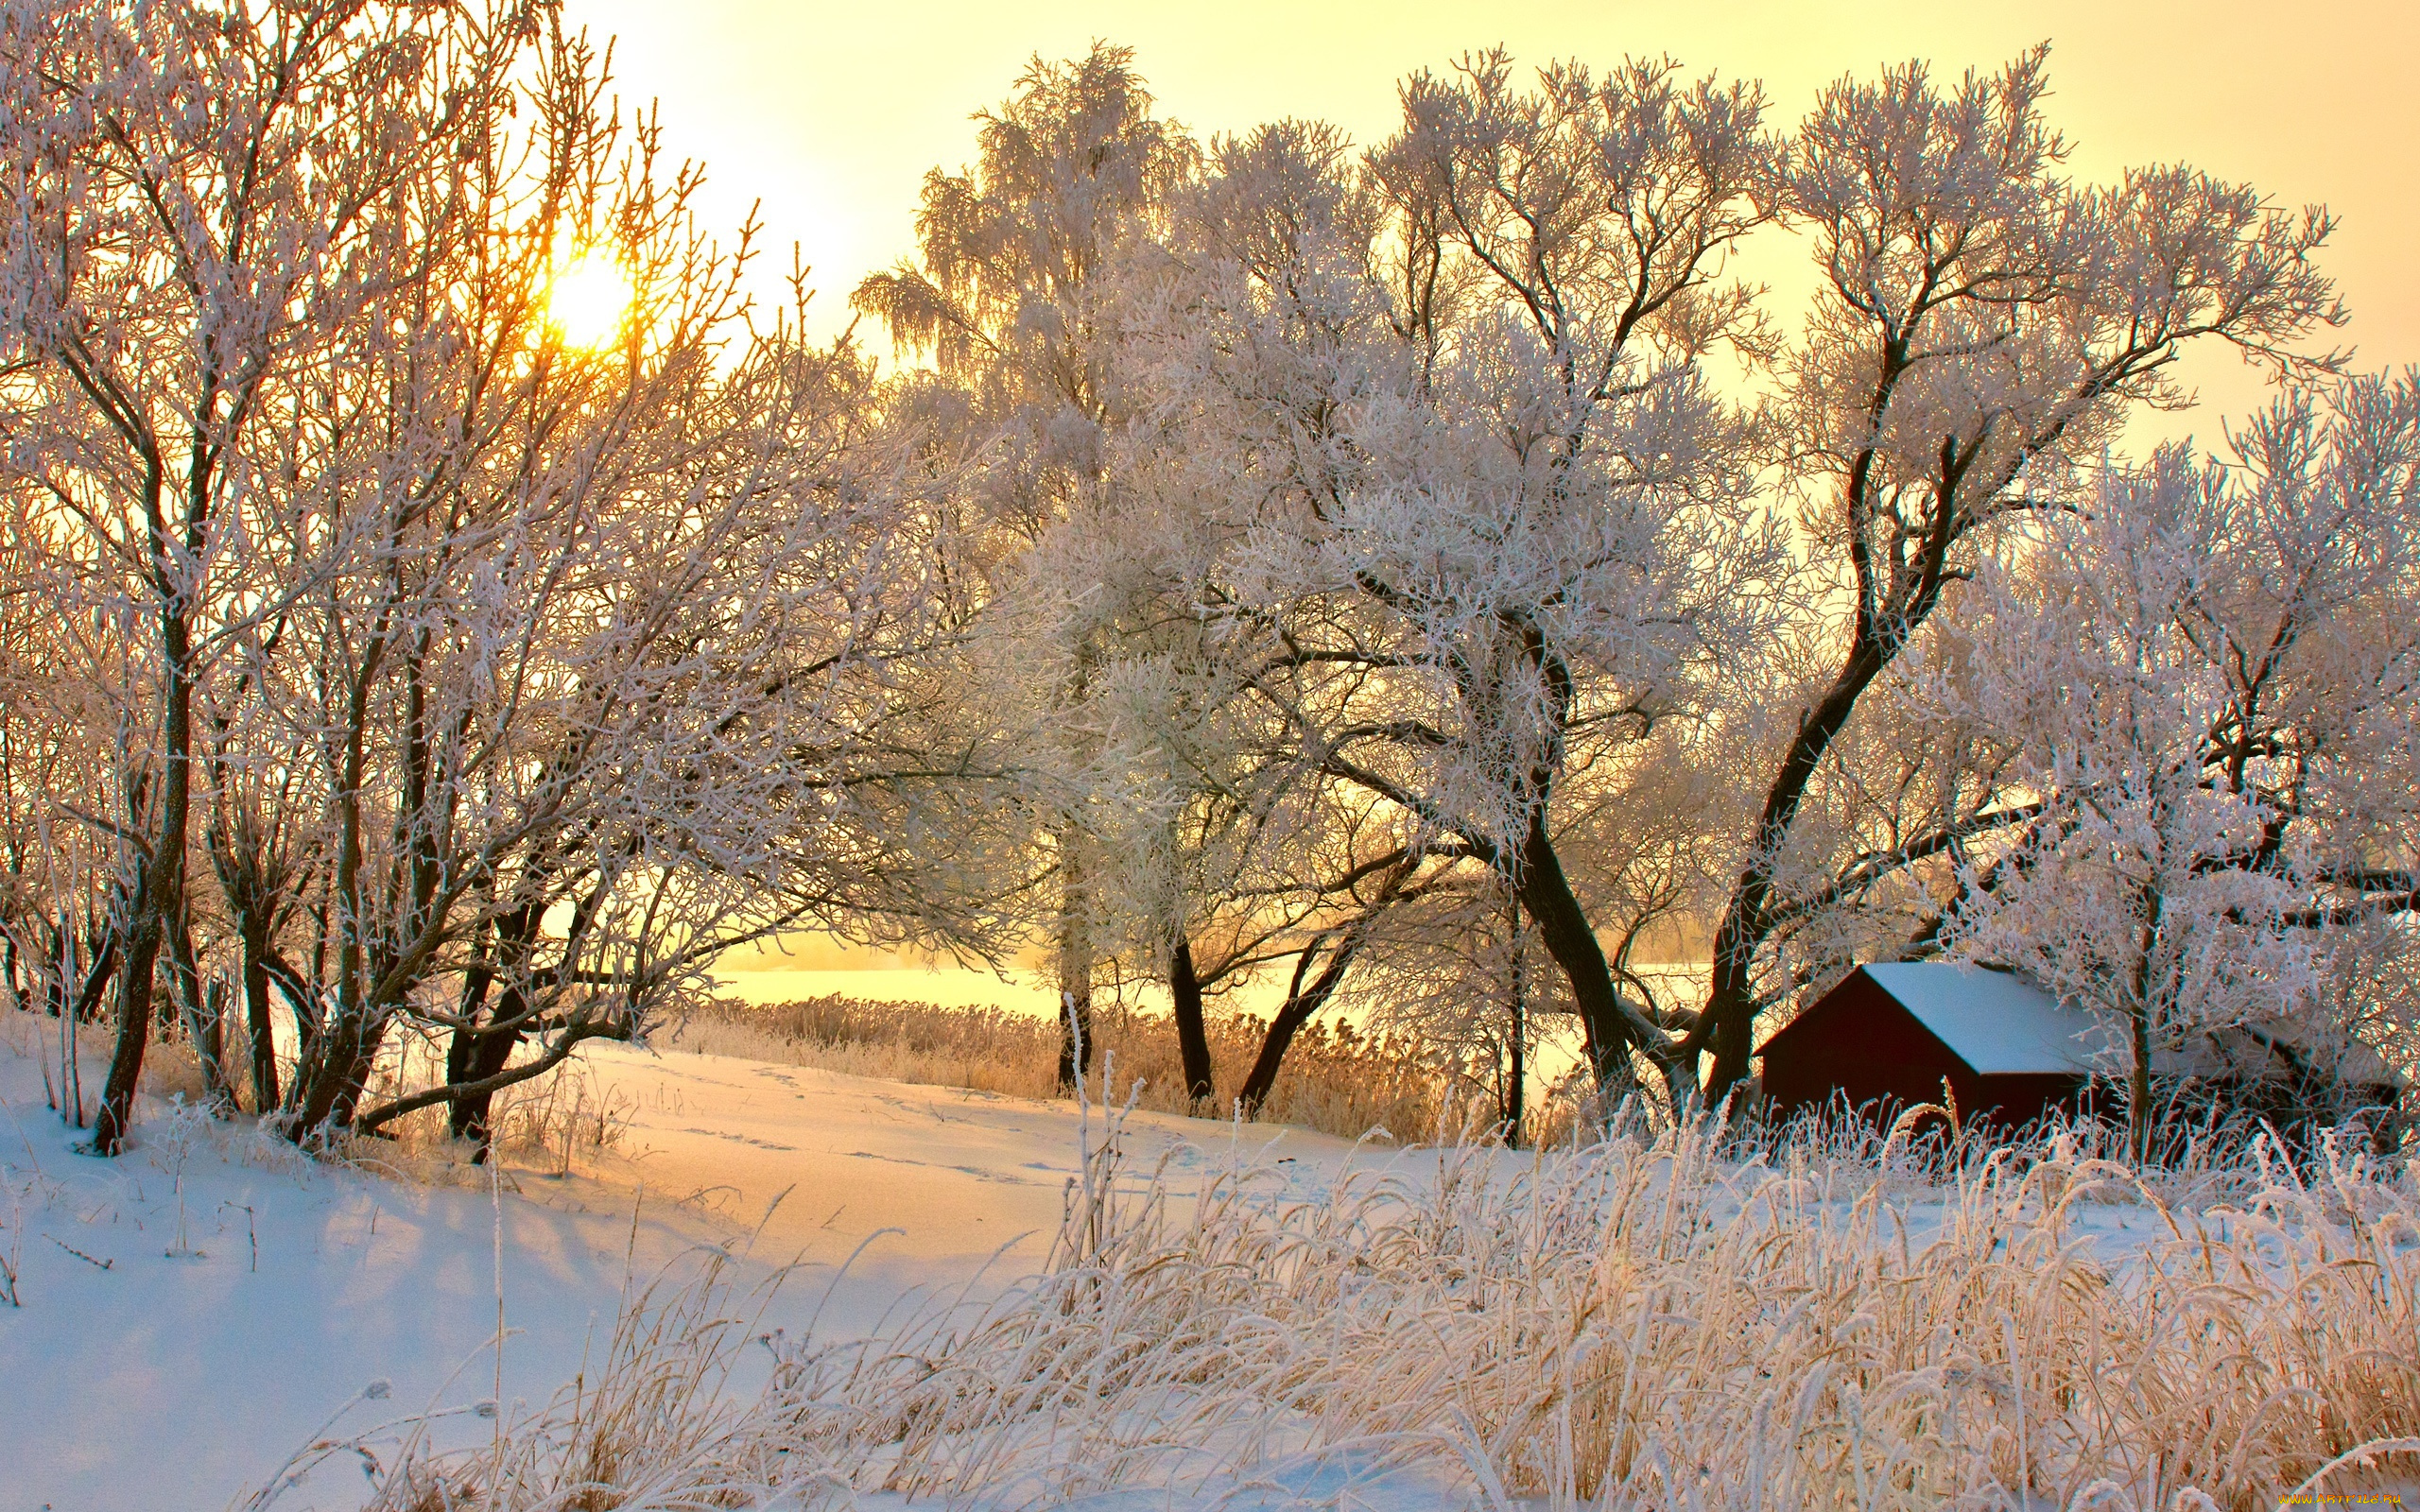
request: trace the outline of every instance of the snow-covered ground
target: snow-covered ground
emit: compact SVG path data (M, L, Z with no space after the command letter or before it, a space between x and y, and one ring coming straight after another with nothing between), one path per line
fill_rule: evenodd
M999 1285L1039 1264L1079 1160L1076 1108L856 1078L796 1067L607 1047L591 1057L600 1086L627 1110L628 1127L614 1154L579 1160L570 1177L507 1168L504 1188L435 1187L309 1161L252 1131L147 1101L136 1148L115 1162L75 1153L78 1136L48 1109L26 1024L0 1040L0 1255L15 1269L16 1308L0 1304L0 1512L216 1507L269 1476L348 1402L348 1432L387 1418L494 1397L499 1250L505 1323L503 1400L542 1401L598 1350L627 1290L709 1246L740 1249L743 1282L799 1263L765 1306L764 1327L859 1330L916 1289ZM1231 1158L1217 1125L1137 1113L1126 1127L1134 1166L1203 1167ZM1355 1152L1345 1141L1255 1127L1243 1136L1314 1192ZM343 1506L364 1483L322 1469L289 1504ZM484 1435L490 1424L465 1414L452 1431Z
M115 1162L90 1158L44 1103L38 1023L0 1016L0 1512L359 1505L375 1465L347 1447L280 1486L288 1457L321 1440L393 1456L387 1421L427 1420L439 1447L483 1445L579 1378L595 1389L614 1320L653 1279L685 1281L720 1256L767 1348L742 1349L730 1395L751 1400L777 1351L797 1362L801 1338L895 1337L886 1320L931 1297L1006 1295L1023 1308L1082 1163L1079 1108L731 1058L594 1046L589 1096L619 1109L620 1140L548 1169L420 1171L421 1180L308 1160L249 1126L147 1101L134 1149ZM1058 1427L1040 1419L1011 1458L1097 1511L1317 1505L1430 1512L1495 1501L1462 1401L1531 1391L1532 1353L1599 1303L1567 1306L1553 1277L1584 1276L1613 1302L1675 1329L1694 1323L1672 1281L1633 1281L1654 1264L1734 1263L1739 1284L1698 1300L1732 1309L1694 1349L1742 1348L1805 1407L1816 1399L1774 1362L1862 1349L1871 1373L1929 1391L1984 1380L2004 1332L2012 1369L2018 1324L2004 1311L1966 1341L1922 1316L1870 1315L1853 1276L1825 1321L1778 1300L1892 1250L1948 1316L1979 1284L2083 1338L2129 1338L2117 1314L2080 1322L2059 1309L2095 1290L2000 1276L2022 1246L2026 1274L2090 1276L2201 1220L2126 1199L2062 1202L2054 1221L2033 1198L1971 1194L1962 1209L1913 1190L1876 1211L1872 1173L1840 1184L1701 1161L1680 1204L1666 1157L1612 1147L1571 1163L1491 1149L1408 1154L1308 1133L1135 1114L1121 1126L1118 1169L1187 1212L1210 1177L1250 1166L1248 1199L1228 1184L1212 1241L1161 1276L1149 1243L1081 1314L1028 1310L1057 1347L1125 1362L1195 1326L1187 1288L1200 1284L1212 1332L1169 1339L1158 1380L1104 1419L1068 1426L1067 1454L1134 1441L1139 1478L1059 1475ZM2316 1207L2237 1244L2226 1217L2203 1229L2265 1300L2260 1349L2283 1353L2304 1300L2358 1332L2393 1313L2303 1294L2344 1235ZM1678 1350L1656 1401L1703 1418L1682 1436L1772 1428L1730 1375L1688 1376ZM975 1342L1008 1354L975 1366L975 1401L1027 1380L1018 1323ZM2400 1273L2420 1239L2404 1200L2377 1188L2400 1226L2365 1254ZM1383 1167L1375 1198L1337 1192L1340 1173ZM927 1331L893 1359L941 1359L958 1347ZM896 1504L843 1463L860 1507ZM1292 1383L1297 1366L1325 1372L1333 1402ZM1767 1242L1808 1259L1763 1275ZM972 1504L1033 1498L986 1481ZM2054 1340L2045 1332L2023 1344L2037 1371ZM1250 1454L1211 1452L1237 1434L1256 1435ZM1453 1360L1495 1362L1477 1380L1456 1375ZM928 1364L897 1379L927 1396ZM1336 1417L1310 1443L1310 1410ZM1364 1435L1361 1420L1413 1426Z

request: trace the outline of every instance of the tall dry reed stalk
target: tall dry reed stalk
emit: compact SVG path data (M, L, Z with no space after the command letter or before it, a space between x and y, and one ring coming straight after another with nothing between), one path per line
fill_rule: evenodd
M875 1492L952 1507L1038 1507L1116 1488L1168 1487L1209 1498L1253 1483L1335 1493L1398 1470L1448 1479L1478 1504L1678 1509L2272 1509L2298 1491L2373 1486L2420 1436L2420 1193L2410 1170L2329 1143L2303 1168L2259 1143L2222 1179L2235 1200L2186 1210L2066 1134L1913 1167L1891 1148L1853 1162L1806 1130L1758 1145L1703 1124L1654 1132L1623 1122L1601 1144L1526 1157L1471 1144L1403 1153L1301 1201L1267 1170L1237 1166L1193 1187L1118 1171L1116 1122L1087 1111L1085 1164L1047 1273L990 1304L934 1307L867 1340L782 1342L771 1386L742 1405L704 1389L744 1333L711 1283L631 1313L608 1368L482 1452L403 1455L381 1481L378 1509L840 1506Z

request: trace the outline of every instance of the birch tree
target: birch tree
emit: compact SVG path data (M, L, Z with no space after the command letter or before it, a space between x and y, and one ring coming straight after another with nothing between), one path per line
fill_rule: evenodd
M1018 552L1056 523L1099 509L1112 488L1106 451L1124 413L1108 368L1098 298L1099 281L1124 251L1153 233L1167 191L1189 171L1194 148L1180 129L1157 118L1127 49L1097 44L1083 60L1056 64L1035 60L999 109L978 114L978 163L955 175L933 169L924 182L915 258L863 282L853 298L857 309L879 318L899 345L930 356L941 378L959 387L989 459L976 486L982 523L1009 540L994 559L1028 593L1049 600L1067 586L1016 576ZM1056 901L1053 973L1071 1023L1061 1073L1069 1083L1081 1069L1100 947L1094 937L1110 903L1098 895L1081 782L1061 782L1067 799L1046 826ZM1028 645L1026 674L1048 685L1037 704L1046 724L1087 696L1103 653L1086 633ZM1096 752L1044 743L1036 764L1069 774L1091 765ZM1046 612L998 622L1074 629L1079 619Z

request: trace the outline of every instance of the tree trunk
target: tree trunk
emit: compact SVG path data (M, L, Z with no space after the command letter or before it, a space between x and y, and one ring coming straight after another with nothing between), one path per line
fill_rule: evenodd
M265 933L256 933L251 919L245 919L241 936L243 984L253 1111L263 1117L272 1112L280 1103Z
M227 985L222 979L214 978L203 983L200 997L204 1069L212 1099L214 1115L224 1118L237 1111L238 1103L227 1072L225 1054L225 1033L229 1005Z
M2154 954L2164 916L2164 892L2155 879L2145 884L2142 900L2143 919L2130 1005L2129 1148L2136 1166L2148 1164L2152 1141L2152 1087Z
M171 546L186 559L201 560L211 486L203 433L198 421L193 440L194 462L186 476L182 541L174 541L164 513L158 456L152 455L147 522L149 588L157 597L162 659L161 803L135 898L121 984L121 1013L116 1042L91 1147L95 1153L112 1158L121 1152L131 1125L134 1096L148 1041L153 973L164 932L182 911L192 771L193 649L188 617L191 587L180 581Z
M1714 1057L1703 1087L1707 1103L1717 1105L1749 1074L1758 1005L1753 986L1754 960L1774 927L1766 911L1772 897L1774 865L1823 758L1850 717L1861 695L1888 662L1889 655L1876 636L1859 634L1829 688L1800 724L1771 785L1754 834L1751 858L1735 887L1716 935L1707 1001L1688 1057L1701 1046ZM1901 639L1914 630L1909 623Z
M450 1131L455 1138L475 1141L474 1164L485 1163L491 1157L493 1143L493 1105L494 1092L493 1089L468 1092L452 1101L449 1115ZM467 1065L465 1083L488 1080L502 1074L524 1038L525 1030L518 1025L493 1031L480 1037Z
M205 1104L213 1117L226 1117L235 1109L235 1099L224 1067L224 1031L225 1003L222 988L203 978L191 935L189 919L181 914L168 938L175 994L186 1039L196 1054L203 1083Z
M379 1013L361 1027L352 1057L337 1087L327 1121L332 1128L349 1128L374 1067L375 1058L382 1047L386 1030L395 1018L391 1013Z
M2138 1167L2148 1163L2152 1140L2152 1046L2148 1015L2139 1010L2130 1018L2129 1145L2132 1158Z
M1520 902L1516 894L1507 898L1510 960L1509 1037L1509 1075L1504 1105L1500 1110L1508 1146L1518 1149L1522 1143L1525 1108L1526 1058L1526 979Z
M1256 1117L1272 1089L1286 1055L1300 1028L1330 1001L1378 917L1396 903L1423 863L1417 851L1402 855L1382 885L1375 898L1350 925L1315 936L1299 956L1287 999L1270 1022L1259 1053L1237 1096L1245 1115ZM1323 946L1330 952L1316 979L1305 986L1311 967Z
M508 988L501 998L486 1030L458 1030L449 1053L447 1079L450 1084L463 1086L488 1080L502 1074L524 1037L525 998L519 988ZM453 1138L475 1141L474 1164L487 1162L492 1153L493 1089L459 1094L449 1105L449 1131Z
M147 917L139 918L123 952L124 961L118 972L120 1005L116 1038L101 1102L95 1118L91 1151L109 1158L121 1153L131 1125L132 1101L143 1066L151 1023L153 977L161 940L158 918L147 910Z
M1174 1020L1188 1103L1195 1106L1210 1102L1215 1098L1214 1068L1206 1033L1201 985L1198 977L1188 941L1181 934L1171 950L1169 979Z
M1057 1081L1062 1092L1073 1091L1080 1077L1089 1074L1095 1053L1092 981L1094 962L1081 896L1081 874L1072 833L1062 833L1060 850L1063 885L1057 959L1057 978L1062 1008L1062 1044Z
M1665 1045L1644 1041L1622 1011L1606 957L1563 868L1541 813L1534 816L1521 849L1517 898L1537 926L1541 941L1568 982L1583 1025L1593 1077L1600 1092L1628 1082L1627 1054L1634 1047L1652 1056L1666 1081L1668 1096L1676 1117L1685 1114L1697 1093L1692 1054L1672 1055Z
M1256 1118L1273 1086L1285 1057L1300 1028L1326 1005L1340 983L1363 936L1356 931L1337 940L1323 935L1305 947L1299 960L1287 999L1272 1018L1259 1052L1237 1095L1245 1116ZM1306 988L1304 980L1323 942L1331 951L1317 978Z
M13 1008L22 1013L35 1012L30 988L30 979L23 974L15 934L0 934L0 976L5 976Z
M78 1025L97 1020L104 996L115 977L123 942L113 934L103 934L95 959L80 987L69 995L75 964L76 936L62 925L56 946L60 968L56 988L56 1012L61 1022L60 1084L61 1110L71 1127L84 1127L84 1102L81 1085L81 1063L77 1032Z
M323 1021L306 1057L297 1065L291 1096L294 1117L287 1131L288 1137L305 1145L322 1143L349 1121L383 1040L387 1018L372 1005L341 1005Z

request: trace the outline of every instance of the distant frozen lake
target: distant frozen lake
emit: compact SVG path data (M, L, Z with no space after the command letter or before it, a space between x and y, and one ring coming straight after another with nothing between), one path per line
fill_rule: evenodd
M1051 1018L1058 1013L1055 991L1038 973L1018 969L1005 978L987 971L954 967L935 968L899 966L887 968L810 970L776 968L717 971L717 976L728 993L751 1004L772 1004L838 994L870 1001L925 1002L946 1006L993 1006ZM1165 1007L1166 992L1157 991L1158 1005Z
M1014 967L1004 975L979 970L903 963L889 966L812 969L757 966L752 960L745 967L726 966L717 973L726 993L750 1004L769 1005L838 994L871 1002L922 1002L946 1006L989 1006L1039 1017L1057 1018L1057 995L1043 971ZM1268 1018L1284 1003L1287 974L1271 971L1213 1000L1213 1011L1245 1011ZM1534 1055L1530 1072L1544 1081L1562 1074L1580 1060L1577 1023L1564 1021L1555 1023ZM1138 1010L1165 1015L1171 1006L1164 985L1137 982L1124 988L1126 1001ZM1337 1015L1358 1024L1367 1015L1348 1009Z

